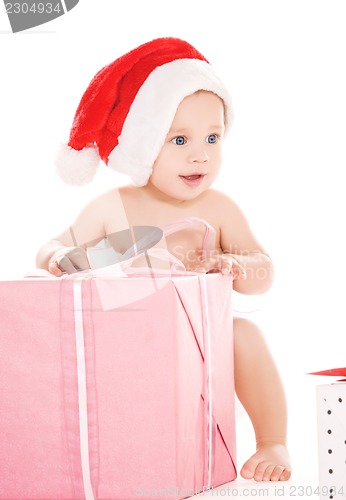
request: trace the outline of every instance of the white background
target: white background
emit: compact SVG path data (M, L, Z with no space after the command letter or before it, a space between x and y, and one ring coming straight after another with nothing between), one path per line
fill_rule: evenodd
M317 477L317 451L315 413L315 384L327 381L310 377L306 372L346 365L345 334L345 223L346 205L344 172L346 165L345 143L346 121L346 5L344 1L294 0L242 0L178 0L167 2L160 0L117 1L111 0L80 0L79 4L65 16L23 33L12 34L3 7L0 16L0 130L1 152L0 209L1 218L0 279L19 278L35 267L35 254L40 245L71 223L82 206L98 193L128 180L102 167L93 184L82 188L66 187L54 173L53 158L59 142L66 139L77 104L90 80L101 67L139 44L160 36L177 36L190 42L208 58L229 88L233 99L235 122L227 142L223 170L215 186L229 193L244 210L256 235L274 259L277 274L272 290L262 298L248 300L247 308L262 308L253 315L263 328L279 367L286 387L290 416L289 439L296 478ZM244 416L239 423L239 463L252 451L253 443L247 420Z

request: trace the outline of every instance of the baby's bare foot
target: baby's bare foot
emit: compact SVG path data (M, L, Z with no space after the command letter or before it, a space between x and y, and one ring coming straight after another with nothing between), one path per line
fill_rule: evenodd
M243 466L240 472L241 476L246 479L253 479L256 481L284 481L289 479L291 475L291 469L289 455L286 446L276 443L267 443L257 447L257 451Z

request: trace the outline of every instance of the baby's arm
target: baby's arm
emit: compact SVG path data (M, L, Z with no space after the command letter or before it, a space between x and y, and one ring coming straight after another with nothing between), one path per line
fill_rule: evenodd
M229 254L231 258L235 259L246 272L246 280L234 280L234 289L240 293L249 294L258 294L263 293L269 289L272 283L273 277L273 267L271 259L255 238L244 215L237 205L227 196L223 193L219 193L219 199L216 205L217 209L222 216L220 227L220 241L221 247L225 255Z
M110 213L109 200L109 194L107 193L89 203L81 212L74 223L66 230L58 236L41 247L37 255L36 262L37 267L48 270L53 274L60 277L64 272L71 273L88 268L89 266L85 250L87 246L91 246L99 241L106 235L105 224L105 214Z

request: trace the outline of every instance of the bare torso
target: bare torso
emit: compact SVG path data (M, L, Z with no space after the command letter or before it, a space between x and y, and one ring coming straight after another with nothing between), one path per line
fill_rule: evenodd
M254 276L257 268L264 270L269 277L270 260L252 233L246 220L238 206L225 194L210 187L199 195L180 200L167 198L159 191L153 191L149 185L142 188L130 185L110 190L90 202L82 211L72 226L54 239L42 253L43 257L56 249L57 243L69 248L92 246L107 235L114 249L123 254L133 243L127 237L127 243L114 233L125 232L132 226L155 226L163 229L167 224L189 217L197 217L209 223L216 231L215 247L212 255L214 262L218 255L227 253L235 256L241 267L247 266L250 259ZM201 267L201 252L205 228L201 225L196 225L192 231L190 227L167 237L158 244L167 248L169 252L184 264L187 270L193 270ZM241 280L236 281L237 290L241 293L260 293L272 281L269 279ZM64 256L66 251L63 246L61 251Z
M110 234L119 231L119 221L116 215L123 211L126 215L128 226L155 226L161 228L174 221L193 216L207 221L216 231L216 253L222 253L220 242L220 223L218 214L217 199L213 190L208 190L196 199L174 205L163 200L154 199L148 196L142 190L132 186L124 186L118 190L120 198L115 191L113 209L108 214L105 224L105 233ZM166 237L167 248L173 255L183 262L186 268L194 267L201 252L205 226L196 224L193 228L185 229ZM118 207L120 202L124 207ZM125 250L118 247L119 251Z

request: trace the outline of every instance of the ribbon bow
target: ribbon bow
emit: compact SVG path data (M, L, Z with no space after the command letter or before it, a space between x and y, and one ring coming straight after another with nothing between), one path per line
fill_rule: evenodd
M309 373L315 375L332 376L337 376L346 377L346 367L341 367L343 368L337 368L321 371L313 372ZM344 379L336 380L340 382L345 382L346 380L346 378L342 378Z

